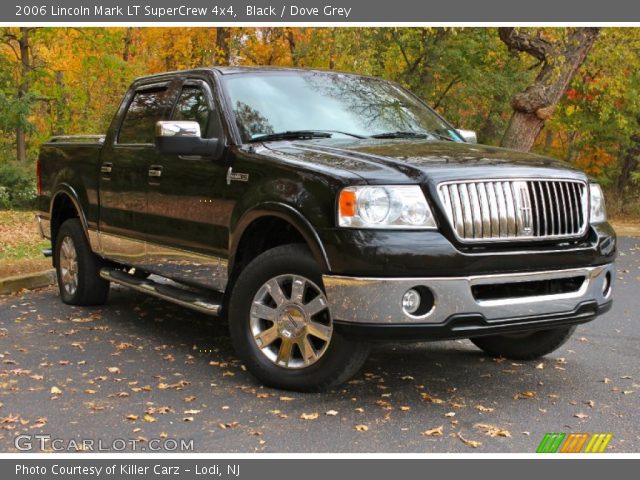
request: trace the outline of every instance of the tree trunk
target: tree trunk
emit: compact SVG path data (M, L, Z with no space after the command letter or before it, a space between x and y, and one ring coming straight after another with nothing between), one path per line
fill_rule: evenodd
M29 77L31 66L30 57L29 28L20 27L20 36L18 40L21 65L21 76L18 88L18 97L21 101L28 95L30 86L29 81ZM26 134L22 120L16 129L16 153L18 162L25 163L27 159Z
M331 28L329 50L328 69L333 71L336 67L336 33L337 33L335 28Z
M230 39L230 32L228 27L216 27L216 41L214 57L214 65L228 65L230 61L230 47L229 43Z
M544 125L544 120L540 119L535 113L531 113L515 110L511 117L506 130L501 141L501 146L517 150L528 151L531 149L535 142Z
M127 27L124 40L124 46L123 50L122 59L124 62L128 62L130 58L131 52L131 48L133 41L133 27Z
M582 64L598 36L599 28L587 27L573 28L568 34L566 40L553 42L543 39L540 35L534 36L511 27L500 27L499 32L500 39L513 51L526 52L541 62L542 67L533 84L512 99L513 113L501 142L502 146L528 152L533 146L547 119L551 117L556 106L564 94L574 76Z
M68 101L65 89L65 80L63 71L55 71L55 81L58 94L55 103L55 110L53 130L52 133L57 136L65 134L65 128L67 123Z
M289 49L293 66L297 66L298 64L298 60L296 52L296 44L294 35L293 30L294 29L290 28L288 29L287 30L287 42Z

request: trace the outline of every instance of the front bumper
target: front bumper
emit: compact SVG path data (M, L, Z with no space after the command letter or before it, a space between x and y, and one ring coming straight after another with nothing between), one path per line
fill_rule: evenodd
M368 278L325 275L323 280L331 312L337 327L344 332L366 334L368 330L377 330L374 336L386 331L417 339L440 338L459 338L517 330L530 330L586 322L610 307L615 270L613 264L606 265L551 271L454 277L404 278ZM433 297L433 306L421 316L410 315L403 310L402 299L406 291L416 287L429 289ZM574 288L558 293L535 293L535 289L548 284L577 278ZM495 296L490 292L494 290L501 292ZM478 293L479 287L482 291L485 298ZM519 292L510 297L510 291Z

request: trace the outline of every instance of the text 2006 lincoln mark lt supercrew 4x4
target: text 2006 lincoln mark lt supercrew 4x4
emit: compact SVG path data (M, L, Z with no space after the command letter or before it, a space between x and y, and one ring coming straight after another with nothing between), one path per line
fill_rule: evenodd
M578 325L611 308L616 236L606 219L602 190L582 173L561 162L540 156L473 144L473 132L458 131L407 90L395 84L369 77L322 71L228 67L175 72L137 79L127 92L105 136L54 137L42 147L38 167L40 229L53 243L53 261L63 302L74 305L94 305L106 302L111 281L228 321L234 347L247 368L266 385L295 390L317 390L343 383L363 365L371 340L427 340L467 338L490 355L529 360L550 353L563 344Z

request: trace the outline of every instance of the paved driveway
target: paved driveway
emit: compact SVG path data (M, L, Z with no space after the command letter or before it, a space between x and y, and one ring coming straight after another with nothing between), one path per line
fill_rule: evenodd
M615 306L606 316L581 327L563 348L541 361L520 363L485 357L468 341L377 346L357 379L337 390L320 394L289 393L261 387L234 358L225 327L202 315L120 288L113 288L109 304L99 309L63 306L54 287L0 299L0 451L15 451L14 436L21 435L23 447L39 433L60 439L55 446L73 450L81 439L94 440L95 447L125 449L176 448L175 439L184 440L199 452L534 452L545 432L613 432L609 452L638 452L640 448L640 321L640 239L622 238Z

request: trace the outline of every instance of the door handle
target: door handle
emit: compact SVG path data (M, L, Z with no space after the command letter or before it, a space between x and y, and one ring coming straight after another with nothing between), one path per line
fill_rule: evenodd
M101 167L101 173L106 174L110 174L112 171L112 163L103 163Z
M163 167L159 165L151 165L148 171L148 176L151 177L161 177L162 175L162 171Z

